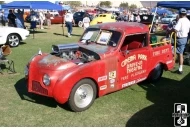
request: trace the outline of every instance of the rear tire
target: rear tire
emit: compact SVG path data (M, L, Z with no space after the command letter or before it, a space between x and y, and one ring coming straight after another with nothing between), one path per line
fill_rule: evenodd
M71 109L72 110L76 112L80 112L88 109L93 103L96 97L97 91L95 83L92 80L88 79L82 79L84 80L79 81L73 88L70 95L69 99L68 104Z
M12 47L16 47L19 46L20 42L20 36L17 34L10 34L9 36L8 34L7 40L7 44Z
M163 73L163 67L160 63L158 64L157 64L155 68L151 71L149 75L148 80L152 82L156 82L156 81L160 80L161 77Z

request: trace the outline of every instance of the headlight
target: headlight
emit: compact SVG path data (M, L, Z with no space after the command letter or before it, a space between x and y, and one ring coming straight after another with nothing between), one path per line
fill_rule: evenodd
M49 75L45 74L43 77L43 81L44 85L48 86L49 84L50 86L50 79Z

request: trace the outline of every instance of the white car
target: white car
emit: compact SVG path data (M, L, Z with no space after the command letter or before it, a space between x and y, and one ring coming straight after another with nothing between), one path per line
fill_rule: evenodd
M15 47L19 45L20 41L22 41L26 39L29 35L29 31L25 29L12 27L2 26L0 26L0 45L7 44L11 46L11 47Z
M168 24L174 20L175 19L176 19L177 14L173 15L168 15L164 18L161 19L161 22L164 24Z

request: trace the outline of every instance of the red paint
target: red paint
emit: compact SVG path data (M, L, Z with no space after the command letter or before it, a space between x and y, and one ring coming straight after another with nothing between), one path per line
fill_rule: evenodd
M105 46L101 48L97 45L92 44L93 47L89 44L86 49L90 49L93 48L95 50L101 59L79 65L75 64L74 61L65 61L61 58L52 56L48 57L48 54L38 55L29 63L28 87L28 91L37 94L45 96L52 97L58 102L62 104L68 101L69 96L74 85L82 79L88 78L93 80L97 86L98 92L99 97L112 92L120 90L131 85L142 81L146 79L150 73L158 63L162 63L165 70L169 70L173 68L174 65L173 56L170 44L164 45L157 47L151 47L149 42L150 37L148 35L147 42L148 46L144 47L140 47L137 49L131 50L130 53L125 53L120 51L121 47L126 35L136 34L141 33L146 33L148 34L149 30L147 26L142 24L125 23L121 22L114 23L109 23L96 25L102 29L110 29L121 32L122 36L118 44L115 48L111 47L105 47ZM42 79L44 74L48 74L50 76L51 82L49 86L44 86ZM104 51L97 52L98 48L106 50ZM79 43L79 47L80 46L84 48L86 46ZM77 55L81 54L77 52Z

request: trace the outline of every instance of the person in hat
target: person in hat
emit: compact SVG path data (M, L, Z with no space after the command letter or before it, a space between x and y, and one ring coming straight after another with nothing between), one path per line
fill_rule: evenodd
M183 55L184 51L187 41L188 34L190 30L190 22L186 16L187 12L187 10L183 8L182 7L179 11L179 19L176 24L173 31L175 31L177 36L177 46L176 51L178 55L179 67L180 68L176 71L178 74L182 74L183 72L183 60L184 62Z
M75 26L75 22L73 18L73 15L70 10L68 10L65 15L64 18L64 26L66 24L67 29L68 33L68 37L71 37L72 31L72 24L73 22Z

